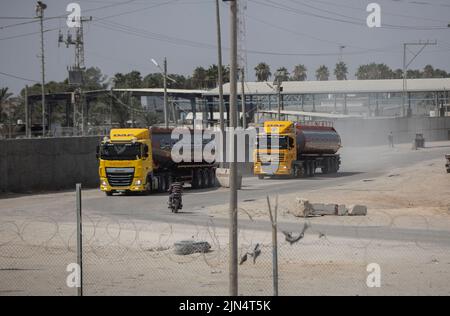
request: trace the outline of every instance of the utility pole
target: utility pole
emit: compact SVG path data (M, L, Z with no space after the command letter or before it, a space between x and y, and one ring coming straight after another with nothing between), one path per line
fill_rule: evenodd
M177 83L178 82L174 79L168 76L167 65L167 58L164 58L164 64L162 69L161 67L155 59L151 59L152 63L160 70L162 75L163 75L164 95L164 113L165 127L167 128L169 127L168 96L167 81L168 79L175 83Z
M242 125L243 129L246 129L247 127L246 114L246 109L245 90L245 69L243 68L241 68L241 88L242 114Z
M30 137L29 132L30 123L29 120L29 112L28 93L28 85L26 85L24 93L25 109L24 108L25 114L25 137L28 138Z
M424 51L427 46L437 45L437 41L431 42L429 40L425 42L420 41L411 43L403 43L403 50L404 51L403 58L403 87L402 108L402 112L403 116L411 116L411 105L408 101L408 111L406 111L406 103L408 95L407 80L407 72L408 68L420 54ZM407 51L409 46L421 46L420 50L416 53L413 53L413 57L408 63L407 56Z
M340 63L343 62L343 56L344 48L345 50L346 46L342 45L340 46L339 47L339 58L338 62Z
M82 98L84 82L85 61L84 40L84 23L92 21L92 17L79 17L79 25L76 29L75 39L73 39L72 35L69 31L65 40L62 32L59 33L58 44L64 43L68 49L70 46L74 46L75 50L74 59L74 65L68 68L69 74L69 84L73 86L77 87L76 92L80 95L79 102L73 104L74 129L80 124L81 135L84 135L86 128L86 123L88 123L84 116L88 111L84 109L85 105L85 99L83 96ZM79 122L79 116L81 116L81 122Z
M164 58L164 63L163 67L164 71L164 80L163 78L164 86L164 111L165 127L167 128L169 127L168 108L168 102L167 83L167 58Z
M281 121L281 117L282 101L282 93L283 89L282 85L282 81L280 77L280 75L278 75L278 77L275 82L275 83L277 86L278 104L278 110L277 117L278 115L278 120Z
M227 1L230 2L230 48L230 67L230 128L231 132L230 141L231 145L230 180L230 202L229 245L229 292L230 296L238 296L238 202L237 179L237 149L234 130L237 126L237 79L238 75L237 66L237 0Z
M45 120L46 122L45 115L46 111L45 98L45 66L44 43L44 26L43 22L44 18L44 11L47 7L47 5L40 1L37 1L36 10L36 14L40 21L40 29L41 37L40 35L41 45L41 70L42 80L41 84L42 104L42 135L44 138L46 133Z
M222 67L223 69L222 60L222 48L221 31L220 8L219 4L219 0L216 0L216 11L217 33L218 56L218 75L219 97L219 105L220 125L220 129L222 137L224 137L224 133L225 129L224 124L224 109L223 86L223 74ZM224 144L223 140L221 144Z

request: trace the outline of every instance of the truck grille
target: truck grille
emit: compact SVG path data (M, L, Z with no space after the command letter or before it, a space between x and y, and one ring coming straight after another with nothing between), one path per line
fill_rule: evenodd
M131 186L134 176L134 168L107 168L107 178L110 185L110 186L115 187L124 187Z
M270 161L277 162L285 162L286 159L285 154L281 153L277 155L275 154L272 155L268 154L259 154L257 157L257 162L261 163L265 163Z

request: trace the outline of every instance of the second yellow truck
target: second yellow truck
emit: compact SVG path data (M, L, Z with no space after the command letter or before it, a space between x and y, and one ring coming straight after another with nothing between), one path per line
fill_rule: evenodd
M334 128L325 124L319 125L304 125L288 121L268 121L264 123L263 133L258 134L256 149L254 155L254 172L261 180L265 177L282 176L300 177L304 176L311 177L315 175L317 169L321 169L322 173L326 174L339 172L340 164L340 156L338 152L341 147L341 138Z

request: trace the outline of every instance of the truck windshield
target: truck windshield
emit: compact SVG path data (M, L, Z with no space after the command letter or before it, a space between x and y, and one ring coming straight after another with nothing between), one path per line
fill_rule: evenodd
M102 144L101 149L100 155L102 160L136 160L142 157L141 143L129 143L125 144Z
M259 136L257 139L257 148L260 149L288 149L290 141L288 136L281 136L265 135L263 136Z

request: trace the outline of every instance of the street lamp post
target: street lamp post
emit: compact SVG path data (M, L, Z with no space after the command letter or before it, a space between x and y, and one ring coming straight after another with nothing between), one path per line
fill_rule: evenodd
M176 80L173 79L168 76L167 71L167 58L164 58L164 65L162 69L155 59L151 59L152 63L160 70L163 76L164 94L164 115L165 127L167 128L169 127L168 106L168 98L167 79L171 80L172 82L176 83Z
M46 4L40 1L37 1L36 10L36 15L40 20L41 45L41 70L42 80L41 84L42 104L42 135L44 138L46 133L45 120L45 107L46 109L45 102L45 66L44 43L44 27L43 23L44 17L44 12L47 8Z
M282 95L283 89L282 85L283 83L281 77L281 73L277 73L277 77L275 80L274 85L278 86L277 87L278 104L278 120L281 121L281 117L282 101Z
M229 212L230 216L229 221L229 292L230 296L238 296L238 219L238 215L237 164L237 146L234 135L234 131L237 126L237 79L238 75L237 56L237 0L223 0L230 3L230 128L232 132L230 139L230 156L231 160L230 165L230 207Z

